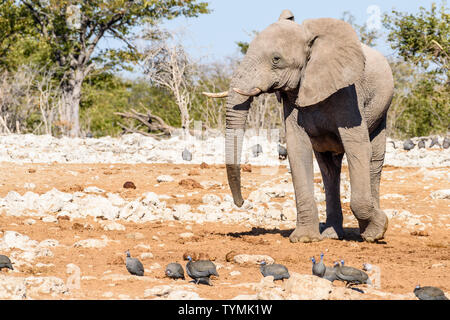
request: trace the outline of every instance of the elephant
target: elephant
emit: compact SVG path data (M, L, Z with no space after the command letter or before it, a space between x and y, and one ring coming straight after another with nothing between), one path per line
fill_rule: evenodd
M246 118L254 97L264 93L275 93L283 109L288 155L295 195L297 214L296 227L289 237L291 242L311 242L326 239L343 239L344 234L342 209L340 199L340 177L343 154L347 158L351 189L350 209L358 222L362 241L373 242L383 239L388 226L388 218L380 208L379 197L380 180L386 147L386 117L393 95L394 83L391 69L387 60L380 52L360 42L357 34L350 24L334 18L306 19L299 25L289 10L285 10L277 21L258 34L251 42L245 56L233 74L229 90L221 93L203 93L213 98L226 97L225 161L228 181L235 204L240 208L244 202L241 191L240 161ZM317 206L314 197L314 186L313 153L320 168L325 190L326 208L326 221L323 225L319 223Z

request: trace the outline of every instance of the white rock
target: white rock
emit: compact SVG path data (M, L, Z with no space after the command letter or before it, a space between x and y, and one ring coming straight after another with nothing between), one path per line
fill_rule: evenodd
M398 199L403 200L407 198L403 195L397 194L386 194L382 196L381 195L380 199Z
M441 189L443 190L438 190L431 193L431 198L436 199L450 199L450 189Z
M199 300L201 299L197 293L195 292L184 290L174 290L176 291L172 291L167 295L167 299L170 300Z
M55 247L59 246L59 241L58 241L54 239L47 239L42 241L41 241L38 246L41 247Z
M85 248L102 248L106 246L107 246L107 241L98 239L84 239L86 240L81 240L76 242L73 246L76 248L80 247Z
M270 201L270 197L267 193L262 190L254 190L256 191L252 191L249 195L248 200L253 202L254 203L265 203Z
M27 219L23 222L28 225L32 225L36 223L36 220L29 218L31 219Z
M150 266L150 270L160 269L161 267L161 265L160 264L155 262L156 263L154 263Z
M56 217L52 216L45 216L47 217L43 217L42 220L43 222L48 223L57 223L58 221L58 219Z
M234 297L230 300L257 300L257 295L239 295Z
M0 299L4 300L7 299L18 300L27 298L27 289L24 280L24 278L0 275Z
M83 191L83 192L88 193L96 193L98 194L105 193L105 190L99 188L95 186L88 186L90 187L86 187Z
M144 297L148 297L157 296L159 297L168 295L173 289L171 286L167 285L159 285L161 286L156 286L152 288L148 289L146 289L144 293Z
M239 264L244 264L248 263L253 264L259 264L263 261L264 261L268 264L273 264L275 260L271 257L267 255L254 255L244 254L240 254L233 257L234 262L235 262Z
M270 208L266 211L265 216L265 217L277 220L280 220L281 218L282 212L279 210L275 208Z
M31 190L35 189L36 185L33 183L25 183L23 187L26 189L30 189Z
M110 201L112 205L116 207L120 207L124 206L126 202L123 198L116 194L112 193L107 193L108 200Z
M194 234L190 232L185 232L187 233L182 233L178 235L182 238L189 238L194 236Z
M34 240L31 240L28 236L24 235L21 234L15 231L5 231L3 235L3 238L0 239L0 248L4 250L9 249L15 248L20 249L24 251L28 250L33 247L37 246L38 242Z
M170 182L174 181L174 178L172 176L168 175L161 175L157 177L157 181L160 183L165 182Z
M141 253L140 257L142 260L149 259L150 259L154 257L152 253L150 252L143 252L145 253Z
M109 291L104 293L103 292L102 297L108 298L112 298L114 295L114 293L113 292L109 292Z
M25 278L25 285L27 286L29 294L38 296L41 294L50 294L53 296L68 293L69 291L65 284L65 282L61 279L53 276L47 277L36 277L33 276Z
M105 223L102 223L103 229L106 231L123 231L126 229L123 225L113 221L109 221Z
M177 204L179 205L175 205L174 208L173 217L177 220L182 220L183 216L190 212L191 208L191 206L186 204Z
M296 295L297 298L303 300L321 300L328 299L333 289L333 286L330 281L313 275L307 275L299 274L294 272L290 272L290 278L285 281L283 286L285 291L287 295Z
M209 205L216 206L220 205L221 201L221 198L218 196L214 194L207 194L202 197L202 202Z

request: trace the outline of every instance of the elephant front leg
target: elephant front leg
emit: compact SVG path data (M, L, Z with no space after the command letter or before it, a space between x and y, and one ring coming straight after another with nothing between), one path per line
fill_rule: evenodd
M388 219L384 212L377 207L374 202L372 197L370 173L371 167L372 149L367 130L364 125L357 127L339 129L347 158L349 170L351 189L351 197L350 206L353 213L358 221L361 235L364 240L368 242L373 242L383 238L388 226Z
M332 239L342 239L344 236L342 211L340 197L340 177L343 154L334 155L330 152L315 152L315 155L320 168L325 189L326 203L326 222L324 226L321 226L321 233L322 237Z
M286 135L288 155L295 193L297 212L297 219L296 228L289 237L291 242L312 242L321 240L319 228L318 212L314 197L313 172L313 165L312 148L310 140L303 128L297 124L298 109L291 109L289 114L286 118L286 110L285 108L286 128Z

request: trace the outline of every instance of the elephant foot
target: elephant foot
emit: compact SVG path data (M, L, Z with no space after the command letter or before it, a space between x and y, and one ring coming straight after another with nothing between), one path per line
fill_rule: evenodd
M344 231L342 225L342 223L329 223L327 222L321 226L321 234L322 238L341 240L344 238Z
M359 221L360 232L362 237L364 241L369 242L374 242L383 239L386 231L388 227L388 219L385 213L380 210L376 210L376 214L369 220Z
M321 241L323 239L318 231L318 228L308 227L301 227L297 226L295 230L293 231L289 237L290 241L293 243L298 243L296 242L305 243Z

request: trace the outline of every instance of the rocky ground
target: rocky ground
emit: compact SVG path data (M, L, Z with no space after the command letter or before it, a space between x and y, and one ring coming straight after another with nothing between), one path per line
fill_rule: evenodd
M391 219L384 241L374 244L360 242L356 221L349 208L350 192L347 167L343 169L341 190L346 234L344 241L329 240L308 244L290 244L288 237L295 226L295 207L292 183L286 161L278 160L274 143L259 140L265 153L255 159L247 149L254 142L246 141L244 152L243 192L246 202L243 208L236 208L231 199L223 163L223 151L218 138L187 142L175 137L168 141L161 141L130 134L119 139L57 139L46 136L10 135L0 137L0 254L8 255L14 263L14 271L4 269L0 274L0 298L7 299L321 299L416 299L412 291L417 284L441 287L450 298L450 207L450 149L429 148L404 151L389 143L381 186L381 206ZM361 268L363 263L370 263L377 269L370 274L375 287L359 286L364 293L312 276L310 256L318 257L321 251L325 253L325 264L331 265L334 260L345 259L347 265ZM217 266L219 277L212 280L214 286L197 286L186 280L172 280L164 277L165 266L172 261L186 265L184 258L188 253L195 258L210 258ZM261 277L257 263L263 259L287 265L292 277L283 283ZM130 276L125 267L125 253L127 249L144 263L145 277ZM320 175L317 167L315 173L315 193L321 221L325 219L325 199ZM181 152L187 146L193 153L192 163L181 160Z

